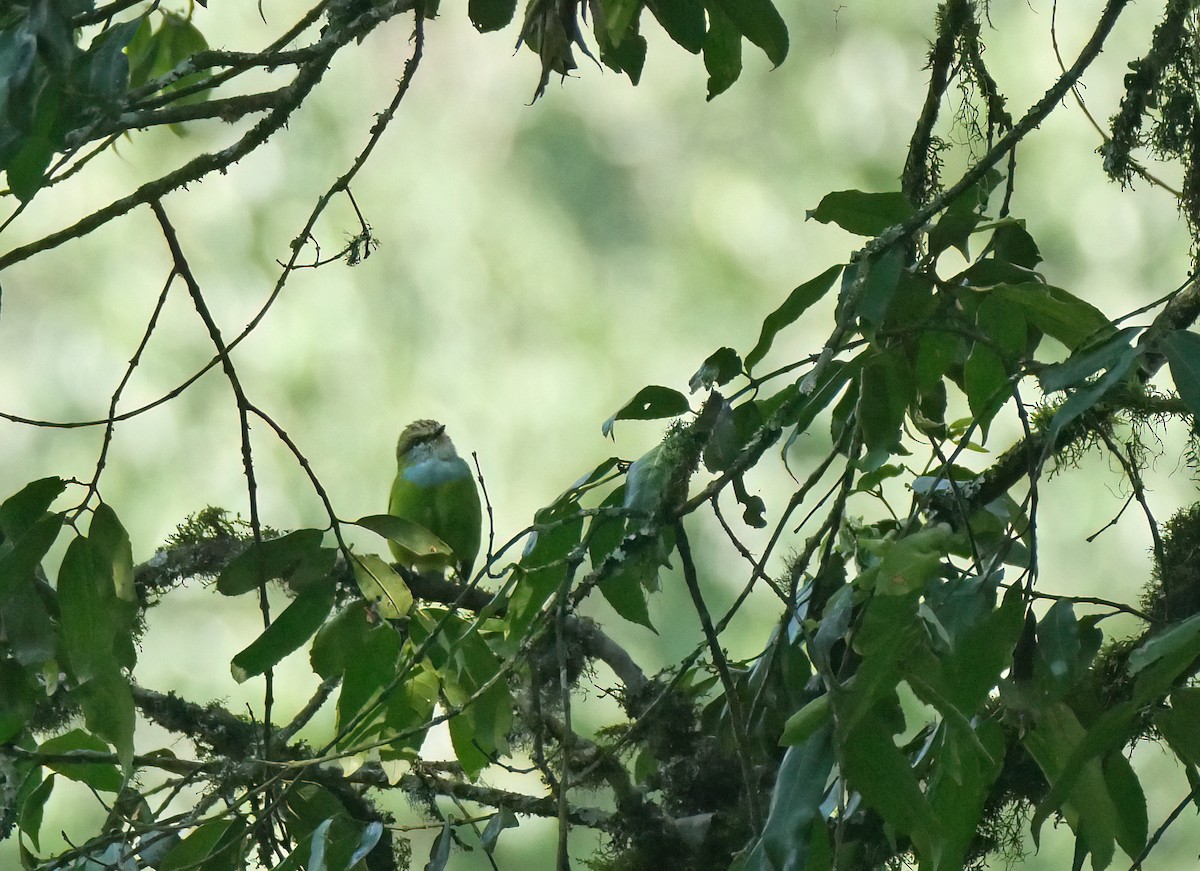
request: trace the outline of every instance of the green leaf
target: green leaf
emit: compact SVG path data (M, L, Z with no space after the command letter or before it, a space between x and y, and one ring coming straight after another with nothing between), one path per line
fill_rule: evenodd
M10 497L0 507L0 532L5 540L15 540L28 530L45 515L56 498L65 490L66 480L56 477L48 477L32 482Z
M300 648L321 626L333 605L334 595L332 590L324 591L319 590L298 595L253 642L233 657L231 665L231 672L235 680L240 683L271 668L287 655Z
M625 73L633 85L638 85L644 65L647 47L645 39L639 33L633 32L625 35L618 46L602 39L600 43L600 56L603 63L615 71Z
M673 467L669 461L668 453L660 443L634 462L629 468L626 478L624 507L630 511L652 516L656 515L662 506L671 478Z
M705 16L703 0L647 0L647 6L671 39L689 52L696 54L703 49L705 41Z
M372 604L379 616L385 619L399 619L407 615L413 604L413 597L405 581L389 564L379 557L371 554L362 555L354 554L353 559L353 571L360 590L366 600Z
M517 4L515 0L469 0L468 7L468 14L474 26L481 32L493 31L504 27L510 23L514 15Z
M256 590L259 584L291 575L306 560L315 558L321 546L323 531L318 529L300 529L277 538L251 544L225 566L217 580L217 591L226 596L235 596Z
M115 667L92 677L78 689L78 695L85 717L85 723L90 731L110 743L115 749L123 769L128 775L132 770L134 747L133 741L136 719L136 713L129 681L119 669Z
M887 351L875 355L868 360L862 373L860 393L856 407L858 421L862 432L864 446L870 452L891 454L899 448L901 431L907 407L915 396L909 365L899 352Z
M829 721L833 714L828 693L818 696L788 718L778 743L782 746L792 746L804 743Z
M51 596L39 588L39 583L31 572L0 583L7 593L0 601L0 623L6 636L9 652L19 665L39 668L53 659L57 651L58 635L45 601Z
M1059 434L1082 414L1095 407L1110 391L1124 380L1131 367L1140 355L1135 348L1126 346L1104 375L1092 382L1075 390L1056 412L1047 431L1048 437L1046 445L1047 453L1051 450Z
M494 851L501 833L505 829L519 827L519 821L513 812L505 808L500 808L489 820L480 838L481 845L485 852L490 854Z
M1193 766L1200 766L1200 730L1196 730L1196 724L1200 722L1200 687L1181 687L1170 693L1170 707L1157 707L1154 713L1154 723L1177 756L1184 762Z
M59 570L58 587L63 642L75 676L82 681L117 671L121 665L115 655L115 634L118 630L117 605L111 579L100 564L93 545L85 538L75 538L68 547Z
M940 825L928 803L908 758L898 749L891 736L895 730L884 709L888 703L884 700L862 715L854 727L839 732L837 739L842 770L849 786L860 793L865 801L878 812L885 821L912 839L918 856L931 856L938 840Z
M777 68L787 56L789 45L789 39L786 25L771 0L718 0L727 15L737 29L751 42L761 49Z
M642 0L602 0L602 5L607 36L613 47L619 46L625 36L627 31L634 22L642 6Z
M440 538L423 526L413 521L388 514L366 516L356 520L353 524L373 531L412 555L413 562L432 566L439 562L444 562L444 567L452 567L455 562L455 556L451 547Z
M118 598L128 602L137 602L137 595L134 586L132 549L129 537L112 508L106 503L101 503L94 511L88 535L98 559L106 568L110 567L114 590Z
M611 438L615 422L619 420L647 420L674 417L690 412L690 405L686 397L677 390L661 386L651 385L643 388L628 402L602 425L602 435Z
M35 706L44 696L44 691L38 686L35 675L8 658L0 659L0 743L7 743L16 739L23 730L34 710Z
M1090 339L1106 337L1115 330L1108 318L1096 307L1062 289L1034 281L1015 284L998 284L991 288L991 294L1005 299L1021 308L1027 320L1041 331L1059 341L1070 351L1074 351Z
M1185 330L1177 330L1164 336L1161 341L1161 348L1167 358L1173 380L1182 400L1194 417L1200 418L1200 336Z
M929 233L928 240L929 253L936 255L951 247L958 249L965 258L969 258L968 239L982 218L990 193L1002 179L1002 174L993 168L988 170L983 179L970 187L953 201Z
M1021 267L1029 269L1035 268L1042 259L1038 246L1026 229L1024 219L1007 218L997 222L992 242L995 255L1000 259Z
M859 303L859 314L863 321L874 326L879 326L884 322L890 304L898 287L903 272L905 253L901 246L895 245L886 250L881 256L871 262Z
M40 850L40 831L43 819L45 805L51 794L56 781L55 775L51 774L43 779L40 766L34 768L27 776L18 795L17 820L20 830L31 842L35 850Z
M781 762L772 795L770 807L761 837L753 844L743 866L743 871L778 871L782 869L800 869L808 867L811 833L822 828L821 807L827 783L835 758L831 727L825 725L805 743L789 747Z
M619 564L617 569L604 577L599 584L599 589L606 600L622 618L656 632L650 618L645 590L646 575L650 574L656 581L659 564L647 555L644 548L634 553L626 554Z
M844 267L839 264L828 269L820 275L801 285L791 292L785 302L764 320L758 340L753 349L744 357L747 370L751 369L766 356L779 332L793 323L811 306L827 293Z
M1134 698L1141 705L1162 697L1200 654L1200 615L1195 615L1161 632L1156 634L1140 645L1129 655L1128 668L1130 675L1135 677Z
M245 855L247 844L245 837L245 825L239 818L229 819L218 819L202 824L181 841L162 861L157 871L224 871L242 867L241 857Z
M709 389L716 385L724 385L741 373L742 369L742 362L740 356L732 348L722 347L705 359L699 370L689 379L689 389L693 393L702 388Z
M875 236L911 217L914 212L913 206L902 192L868 193L856 190L845 190L827 194L816 208L807 212L806 217L824 223L833 223L856 235Z
M45 766L72 780L83 783L99 791L117 793L122 785L122 778L116 766L108 763L94 762L74 762L55 760L47 760ZM110 752L109 746L101 739L81 729L75 729L45 741L38 746L38 752L47 756L59 756L82 750L104 753Z
M847 362L833 360L825 370L825 376L821 382L813 387L806 400L797 407L795 414L787 417L784 424L794 426L795 430L788 443L788 448L799 434L806 432L818 414L828 406L841 392L850 379L856 376L870 355L870 351L864 351L852 360ZM808 386L807 378L800 383L800 391Z
M1126 328L1097 344L1079 348L1064 362L1045 366L1038 374L1039 383L1044 392L1050 393L1080 386L1090 377L1102 369L1108 369L1116 365L1127 352L1131 342L1138 332L1138 328Z
M707 100L711 100L726 90L739 78L742 68L741 33L724 11L720 0L705 0L709 23L703 44L703 59L708 76L707 89Z

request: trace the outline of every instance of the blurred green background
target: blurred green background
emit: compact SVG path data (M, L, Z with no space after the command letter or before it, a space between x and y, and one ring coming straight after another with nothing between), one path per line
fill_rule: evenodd
M804 220L826 191L894 189L924 91L934 3L851 0L838 4L781 0L792 37L791 56L778 70L747 45L742 80L708 104L702 62L675 46L645 17L650 50L640 86L581 59L579 73L530 107L539 61L525 49L513 56L516 28L480 36L453 2L427 28L426 56L396 120L352 190L382 245L364 264L299 271L235 358L246 390L298 443L344 519L383 511L398 429L417 416L445 421L460 450L478 452L501 542L521 530L538 509L607 455L636 458L660 438L659 424L619 423L615 445L601 438L600 424L646 383L683 388L704 357L722 345L748 351L763 319L794 286L848 257L858 243L840 230ZM410 21L386 25L337 62L283 135L231 170L164 200L225 337L235 335L264 302L312 203L349 164L390 95L409 51ZM102 417L168 273L167 253L149 209L142 208L94 234L6 271L0 328L0 411L57 422ZM1022 145L1014 208L1042 247L1046 277L1116 316L1167 293L1187 276L1188 236L1168 193L1146 187L1123 192L1102 177L1098 134L1077 107L1068 103ZM246 513L235 406L223 376L213 371L176 400L118 426L102 485L144 561L185 516L211 504ZM1091 544L1084 539L1112 519L1124 500L1116 470L1095 457L1042 489L1042 583L1057 592L1131 598L1149 576L1148 534L1134 512ZM141 684L242 710L260 705L261 687L233 684L223 663L258 631L257 606L194 586L154 611L138 671ZM4 250L68 223L196 154L228 145L237 131L213 121L180 136L158 129L124 141L74 181L45 191L3 237ZM1017 117L1058 74L1050 39L1051 1L991 4L986 58ZM181 288L177 287L121 405L129 409L168 392L210 358L211 343ZM50 429L4 423L0 495L44 475L91 478L102 429ZM263 519L278 529L326 523L321 506L295 461L260 424L254 442ZM1152 3L1131 8L1083 84L1086 103L1101 122L1115 111L1126 62L1144 53L1154 20ZM263 23L253 5L214 3L194 19L214 47L255 50L290 23L302 3L265 0ZM500 840L499 866L551 869L550 825L526 823ZM1179 471L1176 433L1147 477L1161 512L1194 500L1194 483ZM1147 745L1142 751L1152 830L1188 787ZM1200 840L1194 824L1182 823L1154 851L1153 868L1193 868ZM823 307L775 344L778 363L816 351L830 326ZM1069 65L1102 4L1083 1L1058 10L1058 39ZM617 632L645 663L664 664L694 640L623 628ZM322 253L335 252L358 227L349 202L338 198L317 227ZM707 583L717 598L739 587L744 573L715 540L705 551ZM98 817L95 804L55 801L49 810L42 843ZM300 660L282 669L280 716L302 703L315 685ZM1069 868L1072 838L1047 826L1042 852L1024 868ZM729 641L735 655L752 655L773 610L764 602ZM790 483L781 463L772 459L752 482L769 501ZM990 448L1001 452L1017 429L997 423ZM796 470L825 446L800 444L791 457ZM969 158L965 149L947 156L946 179ZM16 866L9 844L0 846L0 867ZM457 854L451 868L487 867ZM669 592L656 614L681 607ZM580 852L595 842L580 832Z

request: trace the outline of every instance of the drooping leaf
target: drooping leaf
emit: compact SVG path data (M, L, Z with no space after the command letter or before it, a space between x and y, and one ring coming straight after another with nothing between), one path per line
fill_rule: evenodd
M413 596L403 578L387 563L377 556L370 554L355 554L353 560L354 576L365 599L373 605L380 617L387 619L400 619L407 615L413 604Z
M898 287L903 270L905 255L903 248L897 245L889 248L879 257L871 262L859 303L859 314L863 321L872 326L879 326L884 322L889 306Z
M742 68L741 33L725 12L720 0L706 0L705 4L708 14L708 27L702 46L705 68L708 73L707 98L710 101L726 90L739 78Z
M619 420L648 420L679 416L690 411L690 405L686 397L678 391L670 388L655 385L651 385L643 388L628 402L602 425L602 434L611 438L615 422Z
M741 373L742 363L740 356L732 348L724 347L709 355L689 381L689 388L693 393L702 388L707 389L717 385L724 385Z
M862 373L860 392L856 408L864 445L869 452L890 453L899 447L901 430L906 410L914 396L911 371L907 362L900 353L889 351L875 355L867 361Z
M486 853L493 853L503 829L514 828L519 827L519 820L511 811L505 808L501 808L490 818L480 838L481 845Z
M66 481L57 477L48 477L31 482L0 505L0 532L6 540L15 540L44 516L55 499L65 490Z
M833 223L854 234L865 236L878 236L890 227L903 222L914 213L913 207L905 195L899 192L869 193L856 190L845 190L827 194L815 209L808 211L806 217L824 223Z
M1200 418L1200 336L1186 330L1177 330L1162 337L1161 347L1167 358L1173 380L1181 398L1193 416Z
M250 544L245 550L229 562L218 577L216 585L219 593L228 596L237 596L257 589L259 584L285 577L295 570L307 559L315 558L320 548L324 532L318 529L300 529L276 538Z
M748 40L763 50L775 66L779 66L788 55L789 39L786 26L778 11L770 0L718 0L725 12L736 27Z
M1108 318L1096 307L1062 289L1034 281L1021 283L1001 283L991 288L991 294L1005 299L1023 309L1027 320L1042 332L1056 339L1072 352L1090 339L1103 338L1112 333L1114 328Z
M109 763L99 762L76 762L53 759L46 762L46 766L68 778L85 784L98 791L116 793L121 789L122 777L117 767ZM47 740L38 745L38 752L49 757L60 757L79 750L106 753L110 752L109 746L101 739L81 729L75 729Z
M1043 391L1050 393L1080 386L1085 380L1101 370L1114 367L1127 351L1132 340L1139 331L1135 328L1126 328L1097 344L1080 347L1065 361L1047 366L1039 372L1038 378Z
M500 29L509 24L514 15L517 4L516 0L469 0L468 7L468 14L473 25L481 32L486 32Z
M791 292L785 302L764 320L759 337L754 347L745 357L746 368L750 370L767 355L778 332L794 323L809 307L820 299L829 291L837 277L843 269L843 265L837 265L828 269L820 275L801 285Z
M235 680L240 683L273 667L287 655L300 648L317 630L322 624L333 606L334 594L332 590L319 590L298 595L254 641L234 656L231 665L231 672Z
M133 760L136 713L129 680L118 668L114 667L93 676L79 688L78 693L88 729L111 744L114 748L125 772L131 772Z
M693 54L699 53L704 46L706 29L704 6L703 0L647 0L647 6L673 41Z

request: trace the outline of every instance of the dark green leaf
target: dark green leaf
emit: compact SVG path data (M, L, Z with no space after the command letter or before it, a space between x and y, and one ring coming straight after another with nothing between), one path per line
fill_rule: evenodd
M137 598L134 586L132 549L129 537L112 508L106 503L101 503L94 511L88 535L101 566L111 573L115 593L119 598L129 602L135 602Z
M762 49L775 66L779 66L787 56L789 44L787 28L781 16L770 0L718 0L735 27L751 42Z
M933 855L932 850L938 840L939 824L931 809L908 759L897 747L892 738L894 728L883 710L884 702L862 715L855 726L838 734L839 756L848 785L860 793L865 801L878 812L884 820L912 839L918 856Z
M26 139L24 144L7 165L7 178L10 191L22 202L28 202L45 183L45 173L56 150L55 144L48 137L37 135Z
M8 658L0 659L0 743L7 743L13 740L21 733L39 700L44 697L44 691L39 687L35 677L36 672L29 671Z
M229 596L240 595L257 589L259 584L285 577L297 569L303 561L319 557L323 532L318 529L300 529L277 538L253 544L229 562L218 577L217 588L221 594Z
M115 655L114 644L118 621L114 619L119 609L112 585L111 577L100 563L93 545L85 538L75 538L69 546L61 564L58 577L58 589L63 641L75 676L82 681L117 671L121 665Z
M1161 347L1167 358L1173 380L1182 400L1194 417L1200 420L1200 336L1185 330L1178 330L1164 336L1161 342Z
M230 669L235 680L240 683L271 668L290 653L300 648L321 626L333 605L334 596L332 590L306 593L299 596L248 646L234 656Z
M29 774L22 785L17 804L18 812L17 819L20 830L29 839L35 850L40 850L40 832L45 805L51 794L56 780L54 773L42 779L40 767L35 767Z
M453 840L453 835L448 817L444 823L442 830L435 839L430 851L430 857L423 871L445 871L450 855L450 851Z
M400 619L407 615L413 604L413 596L403 578L386 562L377 556L370 554L359 555L355 554L353 558L353 570L356 581L363 596L383 619Z
M892 452L899 446L901 429L907 408L915 394L909 365L900 353L884 352L869 359L862 373L861 390L856 408L864 445L868 451Z
M1059 288L1034 281L1017 284L999 284L991 288L991 294L1004 298L1023 309L1027 320L1044 333L1054 338L1072 352L1090 339L1107 337L1114 329L1108 318L1096 307Z
M772 794L770 809L760 838L753 843L742 867L743 871L776 871L787 868L801 869L808 867L811 845L808 838L816 829L823 828L820 807L824 797L825 787L835 759L831 728L824 726L804 743L789 747L784 755Z
M57 477L49 477L32 482L0 505L0 534L7 540L14 540L31 528L36 522L42 519L55 499L65 490L66 481Z
M1110 753L1104 758L1102 768L1107 791L1115 808L1114 818L1117 844L1130 856L1141 855L1148 837L1148 819L1146 798L1140 782L1128 759L1119 751Z
M121 789L122 778L116 766L108 763L91 762L81 763L54 760L46 762L46 767L51 768L69 779L84 783L98 791L116 793ZM103 740L80 729L75 729L66 733L44 741L38 746L38 752L47 756L59 756L79 750L107 753L111 750Z
M993 235L992 243L995 254L1000 259L1024 268L1033 269L1042 259L1036 243L1025 228L1025 221L1008 217L999 222Z
M818 414L837 397L850 379L856 376L861 369L869 352L865 351L849 362L833 360L825 370L825 376L818 384L814 385L806 400L799 405L794 416L789 416L785 424L795 426L795 431L789 439L789 446L800 433L806 432ZM800 382L801 392L809 385L807 377Z
M1135 677L1134 696L1139 704L1144 704L1161 698L1200 654L1200 615L1195 615L1145 641L1130 654L1128 662L1129 673Z
M85 717L85 723L90 731L110 743L116 751L126 773L132 770L134 748L133 741L136 718L136 713L129 681L119 669L115 667L91 678L79 688L78 694Z
M39 667L49 662L56 654L58 639L44 596L34 575L30 573L12 579L11 583L0 583L7 591L5 597L0 599L0 625L3 629L11 656L22 666L32 666Z
M480 839L482 848L489 854L493 852L503 830L509 828L515 828L519 826L519 820L509 809L501 808L489 820Z
M628 33L621 41L619 45L614 45L604 42L600 44L602 62L615 71L625 73L633 85L638 85L644 65L647 47L645 39L639 33Z
M512 19L517 5L516 0L469 0L468 9L469 16L476 29L482 32L492 31L505 27Z
M957 197L944 212L929 234L928 247L931 254L936 255L951 247L958 249L965 257L969 257L968 239L982 218L990 193L1002 178L1001 173L993 168L988 170L984 177Z
M671 39L691 53L696 54L702 50L705 40L705 16L703 0L647 0L647 6Z
M823 297L830 289L843 268L840 264L828 269L820 275L801 285L791 292L785 302L764 320L759 338L754 347L745 357L746 368L750 370L766 356L779 332L793 323L813 304Z
M129 82L129 61L124 50L140 27L141 19L134 19L111 26L98 35L84 56L78 61L85 71L81 76L84 82L84 90L95 99L109 104L114 103L124 94Z
M1116 365L1127 352L1132 340L1140 330L1136 328L1126 328L1096 345L1084 347L1077 350L1064 362L1046 366L1038 373L1038 380L1044 392L1051 393L1082 385L1084 381L1102 369L1107 369Z
M619 420L645 420L675 417L690 411L689 402L683 394L673 389L654 385L642 388L628 403L602 424L602 434L611 438L615 422Z
M625 556L616 569L606 575L599 585L600 590L606 600L621 617L631 622L656 631L651 621L644 587L647 571L657 578L658 563L646 554L644 548L636 552Z
M1200 766L1200 732L1195 725L1200 722L1200 687L1181 687L1170 693L1170 707L1158 707L1154 714L1154 723L1177 756L1184 762L1193 766Z
M863 321L874 326L879 326L884 322L890 304L894 296L903 272L905 253L901 246L895 245L886 250L880 257L871 262L871 267L864 284L859 304L859 314Z
M1126 346L1121 354L1104 375L1092 382L1075 390L1056 412L1048 429L1047 452L1051 449L1060 433L1081 415L1097 405L1107 393L1123 381L1139 354L1136 349Z
M388 514L367 516L354 521L354 525L368 529L380 535L410 555L413 562L433 566L435 561L444 563L444 567L452 567L456 561L452 548L440 538L420 524L407 519Z
M741 373L742 369L742 362L740 356L731 348L723 347L712 354L705 360L700 368L689 381L689 388L693 393L702 388L707 389L711 388L715 385L724 385Z
M642 0L601 0L604 16L604 21L607 38L613 47L620 46L628 31L641 10Z
M726 90L739 78L742 68L741 33L724 11L720 0L706 0L709 22L703 45L703 58L708 77L706 98L710 101Z
M890 227L901 223L912 215L915 209L904 194L899 192L869 193L856 190L845 190L827 194L816 208L807 212L807 217L823 223L833 223L854 234L865 236L878 236Z
M158 867L158 871L224 871L242 867L241 858L245 852L245 826L240 819L219 819L200 825L182 840L178 846L169 853Z

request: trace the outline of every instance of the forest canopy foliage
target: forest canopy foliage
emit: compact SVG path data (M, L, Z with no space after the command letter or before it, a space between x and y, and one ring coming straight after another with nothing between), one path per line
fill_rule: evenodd
M244 389L234 348L258 326L297 269L361 263L379 243L353 198L443 16L464 14L427 0L319 0L256 52L213 48L204 34L222 5L30 0L0 10L0 166L7 179L0 270L47 254L134 212L150 215L172 265L126 372L91 421L37 421L0 409L8 427L98 426L105 439L91 479L42 473L0 504L0 838L15 838L26 869L442 869L470 850L498 868L507 831L532 816L556 821L555 865L618 869L961 869L1019 860L1053 818L1075 836L1075 867L1151 867L1162 835L1200 801L1200 580L1194 568L1200 508L1160 519L1143 480L1155 434L1176 429L1189 439L1179 464L1196 473L1195 416L1200 410L1200 288L1190 275L1116 313L1047 280L1038 241L1011 205L1021 182L1018 146L1071 101L1129 4L1111 0L1097 10L1092 31L1032 106L1011 106L984 55L988 4L943 0L929 26L928 86L893 190L831 190L807 217L842 229L856 251L842 263L819 264L764 317L752 347L714 349L685 386L644 386L602 426L612 436L629 420L668 421L661 443L639 457L579 462L580 475L516 532L490 528L474 572L417 572L378 554L450 554L429 531L381 514L346 520L293 437ZM393 18L412 22L407 64L365 145L303 218L260 311L234 336L223 333L167 207L186 208L188 189L283 135L338 55ZM783 65L792 38L771 0L469 0L465 13L480 32L509 27L532 55L533 100L589 58L639 83L651 18L706 70L709 100L739 79L744 47ZM161 547L132 539L101 490L109 447L124 422L177 397L208 370L221 372L238 415L247 501L236 513L213 507L186 519ZM1163 186L1194 234L1200 225L1200 22L1192 0L1165 0L1150 42L1128 65L1120 106L1105 127L1098 160L1116 183ZM1156 568L1136 602L1081 595L1039 569L1039 542L1055 535L1055 517L1038 514L1041 492L1070 483L1084 451L1107 455L1150 532ZM263 687L253 715L139 682L137 668L148 608L170 609L181 589L199 587L261 613L261 625L231 661L197 665ZM230 125L228 144L194 157L32 241L8 243L28 204L70 187L98 155L158 125L182 129L215 118ZM212 359L171 394L135 409L122 396L169 293L185 294L212 342ZM327 511L315 527L280 531L261 511L256 463L265 439L285 446ZM42 823L48 800L67 783L83 784L106 812L103 824L54 847ZM1152 821L1131 747L1152 738L1181 771L1176 811ZM686 636L690 652L659 671L638 662L623 634L630 626ZM750 658L730 657L724 633L748 600L770 602L776 615ZM313 228L329 203L346 197L361 223L334 256L317 250ZM278 702L274 669L287 658L308 662L312 698L294 710ZM687 590L689 621L656 626L650 603L670 584ZM400 793L438 833L428 855L413 856ZM620 713L597 729L572 714L587 693L611 697ZM823 344L797 348L798 324L833 300ZM979 448L999 420L1015 421L1020 435L995 456ZM604 835L604 849L584 857L569 835L586 828ZM1175 191L1144 166L1150 157L1183 179ZM1136 635L1106 633L1113 614L1136 619ZM428 736L445 731L454 758L437 759ZM376 536L375 553L347 543L350 529ZM791 462L801 439L819 451L803 468ZM315 737L305 727L332 710L332 729ZM593 619L599 598L618 616L609 626ZM706 556L729 551L740 577ZM955 94L972 109L946 116ZM784 499L762 484L786 480Z

